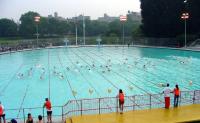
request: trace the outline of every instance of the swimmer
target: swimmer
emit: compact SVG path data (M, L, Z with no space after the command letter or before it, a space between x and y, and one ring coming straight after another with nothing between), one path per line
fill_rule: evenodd
M28 76L32 76L32 71L30 69L28 72Z
M19 79L22 79L24 75L21 73L19 73L18 76Z
M112 71L110 70L112 69L108 68L108 72Z
M43 65L40 64L36 64L36 68L39 68Z
M70 68L69 67L66 68L69 72Z
M57 73L54 69L53 74L55 74L56 76Z
M186 63L184 61L180 61L181 65L182 64Z
M93 67L95 67L94 63L92 66Z
M190 86L194 83L190 80L189 83Z
M146 65L143 65L144 70L146 67Z
M44 79L43 74L41 74L40 79L41 80L43 80Z
M102 72L103 73L105 73L104 69Z
M62 75L61 74L60 79L64 79L64 76Z

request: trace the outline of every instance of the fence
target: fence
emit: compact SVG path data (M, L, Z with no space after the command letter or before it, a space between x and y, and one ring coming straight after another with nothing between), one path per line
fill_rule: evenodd
M34 121L37 121L38 115L44 116L43 117L43 121L45 122L47 116L46 111L47 110L42 107L33 107L31 108L14 109L5 109L6 116L6 120L10 120L14 118L15 119L19 122L23 122L25 123L27 118L27 114L30 113L31 113L32 117L33 117ZM63 106L52 106L53 114L53 120L60 121L64 121L64 119Z
M104 98L89 99L75 100L71 100L65 105L63 107L64 114L63 115L67 118L71 117L72 116L82 115L89 114L100 114L105 113L118 112L118 98L116 97L108 97ZM142 95L126 96L125 99L124 107L124 111L139 110L155 108L164 108L164 95L162 94L148 94L146 95ZM200 90L195 90L197 91L182 91L179 100L179 105L183 105L198 104L200 103ZM172 93L170 96L171 98L171 104L173 105L174 98Z
M71 100L67 102L64 106L56 106L52 107L53 113L53 120L61 121L65 122L65 118L70 118L68 117L75 116L89 114L98 114L107 113L118 112L118 98L116 97L107 97L103 98L86 99L76 100ZM125 99L124 107L124 111L141 110L147 109L158 108L163 108L164 106L164 98L163 94L145 94L147 95L142 95L126 96ZM33 118L37 118L37 116L42 114L45 122L46 112L42 107L37 107L33 108L13 109L6 109L6 113L11 114L17 114L13 112L19 112L18 116L14 115L10 115L10 117L5 117L8 119L15 118L22 122L23 121L24 123L28 113L35 112L33 116ZM200 104L200 90L195 90L197 91L182 91L179 100L179 105L181 105ZM173 106L173 101L174 99L173 94L170 95L171 99L171 103Z

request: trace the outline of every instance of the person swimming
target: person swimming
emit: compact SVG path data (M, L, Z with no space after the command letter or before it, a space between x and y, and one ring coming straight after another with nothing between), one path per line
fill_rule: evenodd
M64 79L64 76L62 75L60 75L60 79Z
M25 76L21 73L20 73L16 76L20 79L21 79Z
M68 67L65 68L69 71L71 69Z
M190 80L189 83L190 86L194 83Z
M44 75L42 73L40 76L40 80L43 80L44 79Z

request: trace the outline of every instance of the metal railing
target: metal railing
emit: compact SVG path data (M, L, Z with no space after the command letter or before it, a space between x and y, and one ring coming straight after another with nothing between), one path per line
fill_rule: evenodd
M107 97L103 98L86 99L74 100L70 100L63 106L54 106L52 107L53 113L53 121L57 118L54 117L58 117L61 118L56 120L63 121L64 122L66 118L70 118L71 116L75 116L89 114L98 114L107 113L118 112L118 98L116 97ZM148 94L144 95L140 95L126 96L125 99L124 107L124 111L141 110L147 109L158 108L164 108L164 95L162 94ZM25 123L26 118L28 113L34 112L35 113L31 115L36 119L38 115L42 115L45 123L46 112L43 107L34 107L32 108L12 109L5 109L7 115L8 113L10 117L5 118L10 119L14 118L20 121L21 123L22 121ZM200 90L197 90L193 91L181 91L181 93L179 99L179 105L181 105L200 104ZM173 106L174 96L172 93L170 96L171 102L171 106ZM17 117L16 112L19 112Z
M64 114L63 115L67 118L71 117L72 116L82 115L89 114L100 114L105 113L118 112L118 98L116 97L107 97L103 98L88 99L76 100L71 100L65 105L63 107ZM155 108L164 108L164 95L162 94L148 94L146 95L142 95L126 96L125 99L124 107L124 111L139 110ZM183 105L198 104L200 103L200 90L195 90L197 91L182 91L179 98L179 105ZM172 93L170 96L171 102L171 106L173 106L174 99L174 95Z
M30 113L31 113L32 117L33 117L34 121L37 121L38 115L44 116L43 117L43 121L45 122L47 116L46 109L42 107L31 107L33 108L29 108L13 109L5 109L6 117L6 119L7 121L13 119L13 118L17 120L19 122L23 122L25 123L27 118L27 114ZM53 114L52 113L53 119L53 120L60 121L64 121L64 117L65 118L63 114L64 114L63 111L63 106L52 106Z

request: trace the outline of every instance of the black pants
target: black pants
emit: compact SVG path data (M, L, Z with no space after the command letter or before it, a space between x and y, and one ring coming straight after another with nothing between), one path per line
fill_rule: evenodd
M175 95L174 98L174 107L178 107L179 97L179 95Z
M4 123L5 123L5 114L4 114L0 116L0 123L1 123L1 119L3 119Z

